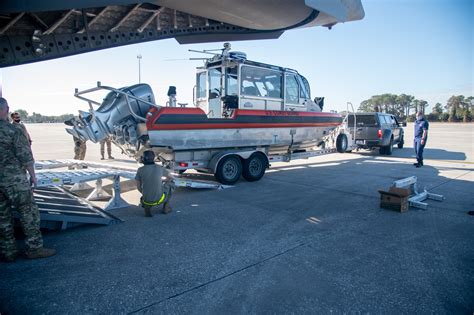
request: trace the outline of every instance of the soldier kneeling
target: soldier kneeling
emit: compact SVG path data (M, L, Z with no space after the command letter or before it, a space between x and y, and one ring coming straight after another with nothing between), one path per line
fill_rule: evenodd
M153 151L144 151L142 159L143 166L138 169L135 178L137 182L137 188L143 194L139 202L144 209L146 217L152 217L151 209L155 206L163 205L162 213L167 214L172 211L170 204L170 200L175 187L171 173L165 168L159 165L155 164L155 155ZM162 181L162 177L166 177L166 181Z

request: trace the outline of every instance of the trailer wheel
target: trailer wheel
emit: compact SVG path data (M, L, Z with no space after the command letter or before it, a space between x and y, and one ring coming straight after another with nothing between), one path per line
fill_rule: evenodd
M342 153L346 152L348 145L348 140L346 135L344 134L340 134L337 136L336 143L336 148L337 152Z
M246 180L251 182L260 180L263 176L265 172L267 166L267 162L264 156L258 153L253 153L248 159L244 160L243 171L242 175Z
M231 185L236 183L239 179L242 174L242 164L240 158L234 155L230 155L225 157L219 162L214 175L217 180L221 183L227 185Z

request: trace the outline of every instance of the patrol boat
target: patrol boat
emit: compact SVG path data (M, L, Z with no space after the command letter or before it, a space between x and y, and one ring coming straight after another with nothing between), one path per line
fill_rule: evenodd
M128 155L138 158L143 150L152 148L164 160L169 152L187 151L252 148L260 148L265 150L266 154L277 154L283 152L300 152L315 146L332 130L341 124L342 118L339 114L322 112L322 99L311 99L310 87L307 80L295 70L278 66L248 60L245 53L230 51L230 44L226 43L221 51L205 61L204 66L197 69L193 108L176 102L176 88L171 86L168 92L169 100L165 106L156 105L151 87L144 83L118 89L102 86L99 82L95 88L83 91L76 90L75 96L88 102L91 108L88 112L82 111L73 127L67 130L70 134L96 143L108 136ZM97 102L84 95L101 89L110 91L102 102Z

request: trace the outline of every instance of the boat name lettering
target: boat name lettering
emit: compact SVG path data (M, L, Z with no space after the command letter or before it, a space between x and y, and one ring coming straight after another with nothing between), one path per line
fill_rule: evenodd
M294 111L278 111L266 110L265 113L268 116L299 116L299 113Z

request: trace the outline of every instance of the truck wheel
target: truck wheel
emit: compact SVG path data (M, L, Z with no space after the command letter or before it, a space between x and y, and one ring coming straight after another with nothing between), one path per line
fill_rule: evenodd
M262 178L265 172L267 166L267 162L265 158L262 154L254 153L248 159L244 160L243 171L242 175L246 180L251 182L253 181L257 181Z
M219 163L216 170L215 174L215 178L221 183L227 185L231 185L236 183L239 179L242 173L242 164L240 158L234 155L230 155L223 158Z
M385 155L386 153L386 147L380 147L379 150L379 154L381 155Z
M337 152L342 153L346 152L348 144L348 140L346 135L344 134L340 134L337 136L336 143L336 148Z
M388 146L386 148L385 154L388 155L392 155L393 149L393 139L392 137Z
M397 146L400 150L401 149L404 147L404 137L403 135L400 139L400 140Z

